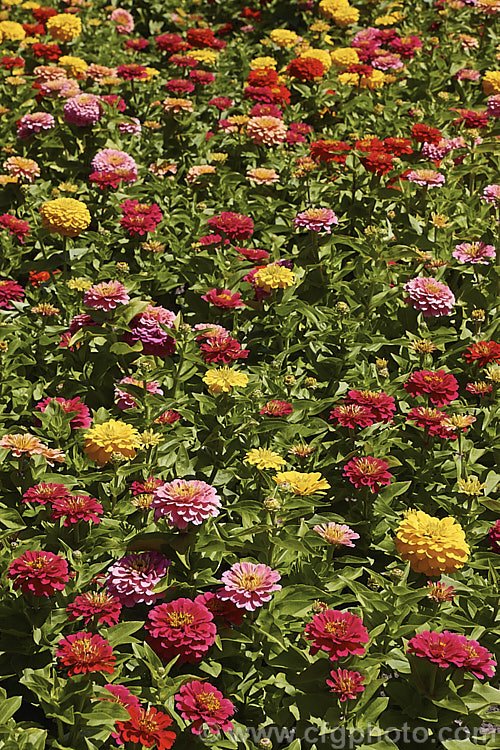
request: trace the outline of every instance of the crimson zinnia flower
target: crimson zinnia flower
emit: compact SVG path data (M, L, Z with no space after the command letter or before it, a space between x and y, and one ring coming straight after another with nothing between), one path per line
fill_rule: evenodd
M186 598L182 598L154 607L150 612L145 626L151 636L147 640L153 648L165 661L169 661L177 655L181 655L177 663L194 662L203 658L215 641L216 633L216 627L213 621L213 614L203 605Z
M262 407L259 412L261 415L281 417L283 416L287 416L293 412L293 409L292 405L285 401L275 400L271 400Z
M242 349L240 343L235 339L229 336L223 336L221 337L208 337L200 346L200 354L205 362L214 363L220 363L227 364L234 360L247 358L249 350Z
M458 382L453 375L442 370L432 371L423 370L421 371L415 371L404 385L404 387L412 396L424 395L428 395L431 402L437 406L443 406L448 404L457 398L459 389Z
M15 281L8 279L0 279L0 309L12 309L12 301L21 301L24 297L24 289Z
M71 622L78 619L83 619L85 625L88 625L92 621L110 626L117 624L121 613L122 605L118 599L105 592L88 592L75 598L74 602L65 609Z
M364 644L369 643L369 635L360 618L350 613L337 610L326 609L323 613L314 615L311 622L306 625L305 638L312 641L311 654L315 655L320 650L327 652L332 661L351 655L363 655L366 650Z
M13 235L23 244L27 235L28 235L30 231L29 222L21 220L10 214L4 214L0 215L0 227L4 228L12 235Z
M436 128L421 123L417 123L412 126L412 134L414 141L422 143L431 143L435 145L439 144L443 137L441 131Z
M378 392L366 390L349 390L344 403L351 404L357 404L366 407L371 411L374 422L391 422L393 415L396 410L395 399L384 392Z
M486 341L475 342L470 348L469 346L463 356L470 362L477 362L479 367L483 367L492 362L497 362L500 358L500 344L492 340Z
M67 399L60 397L47 397L35 405L35 409L43 413L49 404L54 400L60 404L64 412L75 415L70 420L69 425L74 429L83 428L87 429L91 426L92 420L88 407L77 397L71 399ZM40 423L37 419L39 425Z
M230 700L224 698L222 693L210 683L194 680L183 685L175 696L176 708L184 720L191 723L191 732L196 735L201 734L203 724L206 723L210 732L214 735L220 731L231 731L234 725L227 719L234 714L234 706Z
M367 171L377 175L384 175L393 170L394 168L393 160L391 155L382 152L372 151L368 156L361 158L361 162Z
M167 729L174 722L168 715L152 707L147 710L128 706L127 708L130 718L126 721L118 721L115 726L115 730L120 740L120 744L129 743L133 743L139 746L153 747L155 744L157 750L168 750L174 743L176 736L174 732Z
M392 476L388 470L388 465L384 460L375 458L371 456L354 458L345 465L343 473L356 488L367 486L375 493L379 491L383 485L390 484Z
M297 58L293 60L288 64L287 69L288 74L291 78L295 78L302 81L309 81L323 77L325 70L323 63L318 59L311 57L306 57L304 58Z
M27 551L11 562L7 572L7 577L12 579L15 591L20 588L23 594L31 593L35 596L51 596L57 591L62 591L69 579L67 562L61 557L50 552L42 551Z
M123 216L120 220L120 224L127 232L129 236L143 235L149 232L154 231L163 218L162 212L157 204L151 204L141 203L137 200L131 200L127 199L120 206L123 212Z
M227 289L212 289L207 291L205 295L202 295L201 299L213 304L217 307L229 309L244 307L244 303L239 292L233 293Z
M244 616L244 612L235 605L232 601L228 600L224 601L218 597L218 593L221 589L215 592L207 592L196 597L194 601L203 605L213 614L215 618L220 618L225 627L238 626L242 624Z
M52 502L57 499L70 497L67 489L64 485L56 483L40 483L28 489L23 495L23 503L33 502L44 506L48 502Z
M240 241L252 237L254 225L251 217L242 214L231 212L223 212L211 218L207 222L211 230L225 235L230 239Z
M116 660L109 642L100 636L89 632L81 631L75 634L67 636L59 641L56 656L59 660L61 665L67 668L68 676L72 676L92 672L102 672L113 673Z
M103 512L103 507L96 499L86 495L76 495L56 498L52 502L52 508L51 519L56 520L60 518L64 519L63 526L67 527L75 524L81 521L88 521L96 523L100 522L100 516Z
M358 672L340 668L330 672L331 680L326 679L326 684L331 688L330 692L336 694L341 702L351 699L357 698L357 693L363 692L365 688L362 684L366 678Z

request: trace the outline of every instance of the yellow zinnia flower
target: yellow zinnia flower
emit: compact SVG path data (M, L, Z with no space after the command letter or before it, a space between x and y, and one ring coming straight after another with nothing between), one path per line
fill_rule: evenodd
M195 50L189 50L189 56L205 64L213 64L217 62L219 56L217 52L211 49L199 49Z
M274 479L277 484L284 485L288 485L295 495L300 496L307 496L315 494L325 494L324 490L330 489L330 485L322 476L320 472L312 472L312 473L292 471L285 471L277 474Z
M255 58L250 61L250 69L258 69L269 68L276 69L277 65L277 61L272 57L268 56L259 57Z
M218 394L222 392L229 393L232 387L240 386L245 387L248 383L248 376L224 365L223 367L208 370L203 378L203 382L207 384L212 394Z
M277 46L283 48L290 48L294 46L299 40L299 36L293 31L285 29L274 29L270 34L271 41Z
M416 572L421 572L428 576L438 576L442 573L452 573L464 566L470 552L462 527L451 516L441 519L431 516L420 510L410 510L396 532L395 545L398 552L405 561L409 561L412 569Z
M87 228L91 221L91 216L85 204L78 200L71 198L59 198L43 204L40 209L40 213L44 227L49 229L50 233L56 233L62 236L75 237Z
M81 35L82 29L81 20L75 15L67 13L62 13L51 17L48 19L46 24L47 32L51 35L54 40L62 42L69 42Z
M285 289L291 286L295 283L295 275L290 269L285 266L281 266L274 264L270 264L258 270L253 279L256 286L267 292L277 289Z
M6 39L10 41L20 41L25 40L26 34L21 24L14 22L5 20L0 22L0 39L2 40Z
M282 465L286 463L284 459L277 453L268 449L259 448L250 450L246 455L244 460L245 462L255 466L259 469L280 469Z
M486 71L482 83L483 90L486 95L492 94L496 94L500 93L500 71ZM2 25L0 23L0 28Z
M333 18L333 14L340 8L350 7L348 0L321 0L318 9L321 16L330 20Z
M338 67L347 67L351 65L359 63L359 57L357 51L353 48L347 47L349 48L339 48L331 51L330 54L331 59L334 65Z
M358 9L351 6L345 6L338 9L332 12L331 19L338 27L345 28L356 23L358 21L360 13Z
M112 419L104 423L94 426L84 434L85 440L84 453L92 460L103 466L109 461L112 454L118 454L127 459L133 459L136 454L136 449L141 446L141 437L136 429L130 425L124 422Z
M57 65L64 68L69 76L76 78L79 74L83 74L87 70L88 66L87 62L81 58L69 55L63 55L58 59Z

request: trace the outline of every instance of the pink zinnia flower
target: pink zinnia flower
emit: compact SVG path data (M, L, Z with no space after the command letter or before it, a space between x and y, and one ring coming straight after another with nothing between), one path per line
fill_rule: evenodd
M55 483L40 483L28 489L23 495L23 503L33 502L44 506L48 502L52 502L56 499L69 497L69 491L64 485Z
M330 672L331 679L326 679L326 684L332 689L329 691L335 694L339 697L340 702L357 698L357 694L364 691L363 683L366 678L358 672L340 668Z
M500 554L500 518L493 527L491 527L488 532L488 538L492 552Z
M313 530L319 534L327 543L336 546L334 547L341 546L353 547L355 546L352 540L360 539L359 534L355 533L348 525L331 522L330 523L317 525L313 527Z
M175 479L171 482L165 483L156 490L153 502L151 507L155 509L155 521L163 516L167 516L170 523L180 529L186 529L189 523L200 525L206 518L219 516L221 500L214 487L202 481L194 480Z
M375 421L373 412L365 405L352 403L342 404L334 408L330 413L330 420L335 420L338 425L354 429L357 427L364 428L372 425Z
M19 587L24 595L30 593L37 597L45 596L50 597L57 591L62 591L69 579L68 570L68 565L65 559L57 555L43 551L28 551L12 561L7 572L7 578L13 579L13 586L16 591Z
M500 94L497 94L490 97L487 102L487 112L490 117L499 118L500 116Z
M137 387L149 393L163 395L163 391L160 387L159 383L155 381L140 381L132 377L128 376L119 381L119 384L129 384ZM115 387L115 400L118 407L123 410L137 407L137 402L133 396L116 386Z
M126 10L122 8L115 8L108 17L112 21L116 24L116 31L120 34L129 34L133 32L135 26L133 16Z
M253 611L271 599L273 592L283 588L277 582L281 577L278 572L263 564L255 564L247 562L236 563L220 577L224 587L217 592L217 596L223 601L228 600L232 602L238 607Z
M208 226L213 230L224 235L231 240L242 240L247 239L252 236L254 227L253 220L247 215L231 212L223 212L207 220Z
M273 146L281 144L286 139L287 131L287 127L281 118L269 116L261 116L257 117L251 117L248 121L246 127L246 133L252 143L259 145ZM263 90L260 86L258 90Z
M241 294L237 292L233 293L228 289L210 289L200 298L206 301L213 304L218 307L229 309L244 307L244 303L241 298Z
M450 314L455 303L455 298L450 288L445 284L433 278L419 276L407 282L404 287L404 290L408 295L406 302L411 305L417 310L423 312L424 317L436 317Z
M70 420L69 424L73 429L90 428L92 421L88 407L77 397L70 399L66 399L62 397L47 397L35 405L35 409L44 413L49 404L55 401L60 404L65 413L74 415ZM38 420L35 423L40 424Z
M370 456L352 458L345 466L343 473L356 488L367 486L374 493L379 492L382 486L390 484L392 476L388 470L388 464L384 460L375 458Z
M17 136L21 139L25 139L46 130L52 129L55 125L55 119L51 114L44 112L35 112L35 113L23 115L17 125Z
M118 130L122 133L126 134L140 135L142 131L142 127L141 123L139 119L135 117L131 117L129 121L121 121L117 123Z
M67 527L76 524L80 521L87 521L96 523L100 522L100 516L103 512L103 507L96 499L86 495L76 495L56 498L51 502L52 508L51 519L56 520L60 518L64 518L63 526Z
M484 647L479 644L476 640L468 639L464 636L458 636L461 638L464 655L462 662L459 666L471 673L476 677L481 680L486 676L491 677L496 673L494 668L498 663L492 659L492 654Z
M113 673L116 660L109 642L99 635L81 631L75 634L67 636L59 641L56 656L60 660L60 665L66 667L69 677L92 672L102 672Z
M383 422L388 423L392 421L393 415L396 410L395 399L384 392L378 392L366 390L349 390L344 403L351 404L356 404L364 406L370 410L373 416L374 422Z
M277 417L281 417L290 415L293 411L293 408L291 404L285 401L275 400L270 400L259 410L259 414L268 416Z
M154 318L143 313L135 317L130 324L131 331L123 335L123 341L132 345L141 341L143 348L143 354L164 358L173 354L176 348L176 341L167 332L162 329L160 323L164 324L163 321L158 321Z
M118 599L105 592L89 592L78 596L75 599L66 609L69 621L73 621L81 618L86 626L91 623L101 623L108 626L112 626L118 623L122 607L122 605Z
M85 305L90 308L107 311L115 310L118 305L123 304L127 304L130 300L127 290L119 281L111 281L100 283L91 287L85 294L83 300Z
M234 725L227 719L234 714L234 706L229 700L224 698L222 693L210 683L194 680L183 685L179 693L175 695L176 709L185 721L191 723L191 732L196 735L200 734L205 723L212 734L216 734L221 731L231 731Z
M493 184L485 187L482 194L481 198L489 203L500 203L500 185Z
M64 105L63 111L66 123L73 124L82 127L95 125L100 119L103 112L103 108L99 97L92 94L78 94L67 99Z
M404 385L404 387L412 396L427 395L432 403L437 406L443 406L447 405L457 398L459 389L458 382L453 375L442 370L432 371L423 370L412 373Z
M149 634L147 641L165 662L179 655L178 664L197 661L203 658L215 641L216 633L216 627L213 621L213 614L203 605L186 598L182 598L154 607L149 613L145 627Z
M137 164L133 158L125 152L114 149L103 149L94 156L91 163L92 168L94 172L104 174L110 174L116 176L125 175L132 175L133 179L137 179Z
M369 635L360 618L350 613L337 610L327 609L321 613L314 615L311 622L306 625L305 638L312 641L311 654L314 655L321 650L326 652L332 661L351 655L363 655L366 650L364 644L369 643Z
M108 700L112 702L117 703L127 708L133 708L139 711L140 707L140 703L137 697L132 694L125 686L117 684L107 684L103 687L113 696L114 700L105 698L101 700ZM117 737L114 733L112 738L116 739Z
M122 604L127 607L132 607L136 604L143 602L149 606L165 596L165 592L156 593L152 590L166 574L171 561L161 554L155 551L148 551L128 555L115 562L108 570L106 581L108 592L119 599Z
M10 214L5 214L0 215L0 227L6 229L10 234L14 236L23 244L30 231L29 222L21 220Z
M130 237L141 236L149 232L153 232L162 220L163 215L159 207L156 203L153 204L141 203L137 200L131 200L127 199L120 206L123 212L120 222L120 226L124 228Z
M332 210L323 208L310 208L298 214L294 221L294 225L296 228L301 227L317 232L325 231L326 233L331 234L331 226L338 225L338 219L336 215Z
M494 259L496 255L495 247L480 241L478 242L466 242L456 246L452 254L460 263L484 264L488 264L490 259Z
M445 182L445 176L439 172L428 169L411 170L405 177L408 181L424 187L431 187L442 186Z

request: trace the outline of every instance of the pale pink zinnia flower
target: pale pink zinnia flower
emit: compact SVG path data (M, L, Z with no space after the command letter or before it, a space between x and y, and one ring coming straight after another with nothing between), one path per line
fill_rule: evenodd
M263 564L255 564L248 562L235 563L235 564L221 576L221 582L225 586L217 591L217 596L223 601L229 600L239 608L244 608L250 611L254 610L270 600L273 592L283 588L277 582L281 577L278 572Z
M341 546L354 547L352 540L359 539L359 534L355 533L348 525L331 522L327 524L316 525L312 529L319 534L327 543L336 546Z
M163 391L158 382L154 381L147 382L141 381L129 376L119 381L119 384L127 384L132 385L153 394L163 395ZM115 399L118 408L124 410L137 407L137 402L133 396L116 386L115 387Z
M216 174L216 168L211 165L195 165L188 170L186 177L187 182L190 184L194 184L201 177L205 175Z
M500 185L493 184L485 187L482 194L481 198L487 202L492 203L500 203Z
M450 314L455 303L455 298L449 287L445 284L432 278L424 277L419 276L407 282L404 287L404 290L408 295L406 302L412 305L415 309L423 312L424 317L434 317Z
M442 173L428 169L411 170L406 177L408 181L423 187L431 187L442 186L445 182L445 177Z
M115 8L112 12L108 17L111 21L115 22L116 26L116 31L120 34L130 34L134 29L135 24L132 15L126 10L122 8Z
M200 340L204 338L226 338L230 335L230 331L222 326L217 324L205 323L201 323L195 325L192 330L200 333L196 336L196 340Z
M494 259L496 255L495 247L480 241L478 242L469 242L458 245L456 247L452 254L460 263L484 264L488 264L490 259Z
M96 154L92 160L91 165L94 172L108 174L131 174L137 179L137 163L130 155L125 152L115 149L103 149Z
M275 183L279 181L279 176L275 169L257 168L253 169L248 169L246 175L247 179L254 182L258 184L270 184Z
M106 582L108 593L118 598L124 606L131 607L138 603L153 604L164 597L165 592L156 593L152 590L166 574L171 561L155 550L128 555L115 562L108 570Z
M319 232L324 231L331 235L331 226L338 224L338 219L336 215L332 210L323 208L310 208L298 214L294 220L294 225L296 228L303 227L312 231Z
M154 494L154 498L151 506L155 511L155 520L163 516L168 516L168 520L179 529L185 529L191 521L194 525L199 525L208 518L219 515L221 504L221 499L217 494L215 488L201 480L194 480L174 479L173 481L165 484L157 489Z
M84 304L90 308L108 311L113 310L120 304L125 304L129 302L130 298L124 286L119 281L110 281L100 283L91 287L84 295Z
M278 145L286 139L287 132L287 128L283 121L276 117L266 116L260 117L253 117L248 120L246 127L246 132L251 141L258 145L264 145L271 146Z
M118 130L122 133L126 133L136 135L140 135L142 131L142 127L141 123L139 119L135 117L131 117L129 121L122 121L118 122Z

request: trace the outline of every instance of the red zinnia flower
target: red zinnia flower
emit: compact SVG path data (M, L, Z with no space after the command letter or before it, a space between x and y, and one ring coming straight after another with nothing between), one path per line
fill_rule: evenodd
M157 418L154 422L156 424L163 424L167 423L172 425L178 420L179 420L181 416L178 412L171 410L167 410Z
M386 153L373 151L368 156L361 158L361 162L367 171L379 175L384 175L393 170L394 166L392 156Z
M340 701L343 702L349 699L356 699L359 692L363 692L365 688L362 684L366 678L358 672L340 668L330 672L331 680L326 679L326 684L331 688L330 692L338 695Z
M215 641L216 633L216 627L213 621L213 615L204 605L186 598L181 598L165 604L159 605L150 610L146 627L150 634L148 641L153 648L166 661L170 661L175 655L181 655L177 663L194 662L203 658Z
M386 151L395 156L399 156L412 154L413 150L411 142L409 139L401 137L389 137L384 139L383 144Z
M227 289L210 289L201 298L206 301L213 304L217 307L228 309L235 308L244 307L244 302L242 301L240 293L233 293Z
M344 164L346 160L346 156L341 153L353 150L350 144L346 142L331 140L320 140L310 144L310 154L311 158L327 163L331 161Z
M171 53L174 53L186 48L187 44L180 35L172 33L165 33L155 38L156 47L163 51L167 51Z
M259 412L261 415L281 417L283 416L287 416L293 412L293 408L291 404L285 401L275 400L271 400L262 407Z
M85 626L91 622L102 623L108 626L112 626L118 623L122 607L119 600L105 592L88 592L75 598L74 602L65 609L71 622L78 619L83 619Z
M364 644L369 643L369 635L360 618L350 613L337 610L327 609L323 612L313 616L312 621L306 625L305 638L312 641L311 654L315 655L320 650L327 652L332 661L351 655L363 655L366 650Z
M63 526L67 527L75 524L82 520L97 523L101 522L99 517L103 512L103 506L92 497L85 495L76 495L56 498L52 502L52 508L51 519L56 520L60 518L64 519Z
M124 64L126 65L121 65L116 68L117 75L125 80L144 80L148 78L148 72L145 66L137 64Z
M157 204L151 204L141 203L137 200L131 200L127 199L120 206L123 212L123 216L120 220L120 226L126 229L128 235L132 237L139 235L143 235L150 231L154 231L163 218L162 212Z
M258 69L251 70L247 79L248 84L255 86L265 86L270 87L278 84L279 75L275 70L268 68L260 68Z
M21 588L23 594L31 593L35 596L51 596L57 591L62 591L69 579L67 562L61 557L50 552L42 551L28 551L12 561L8 569L7 577L13 579L14 590Z
M57 61L62 54L62 51L58 45L54 44L35 43L30 46L31 53L36 57L40 57L48 61Z
M175 733L167 729L173 722L171 718L166 714L152 707L147 710L130 706L127 708L130 718L126 721L118 721L115 726L115 730L120 740L120 744L129 743L133 743L141 747L153 747L155 744L157 750L167 750L173 746L176 737Z
M248 357L249 351L241 348L240 342L233 338L226 335L221 337L208 337L200 346L200 352L202 357L205 362L213 363L217 363L221 362L227 364L232 361L240 358L244 358Z
M431 407L415 407L409 411L406 417L408 421L414 421L417 427L429 430L429 434L434 435L439 435L441 431L440 426L443 421L446 417L446 414L438 409L434 409Z
M431 143L435 145L439 144L443 137L441 131L436 128L421 123L417 123L412 126L412 134L413 138L416 142L425 143L423 142Z
M269 252L261 249L255 248L246 248L238 247L234 248L239 252L239 257L243 259L247 259L256 262L263 260L267 260L270 256Z
M53 16L57 15L58 11L52 7L44 6L40 6L32 9L32 14L38 22L43 23Z
M295 78L302 81L309 81L323 77L325 70L323 63L319 60L313 57L300 57L293 60L288 64L287 69L288 74L291 78Z
M343 473L356 488L367 486L375 493L379 491L383 485L387 485L391 483L392 476L388 470L388 465L384 460L375 458L371 456L354 458L345 465Z
M191 732L196 735L201 734L203 724L206 723L211 733L216 734L220 731L229 731L233 729L233 725L227 718L234 714L234 706L229 700L224 698L222 693L214 686L207 682L194 680L183 685L175 696L176 708L180 713L183 719L191 724Z
M67 636L59 641L56 656L60 661L61 666L67 667L68 676L72 676L92 672L113 672L116 660L109 642L100 636L89 632L81 631L75 634Z
M421 371L415 371L404 385L404 387L411 395L415 396L427 394L431 402L437 406L443 406L452 402L458 395L458 382L453 375L442 370L432 371L423 370Z
M479 367L483 367L488 364L500 360L500 344L492 340L490 341L485 341L475 342L470 348L469 346L463 356L470 362L477 362Z

